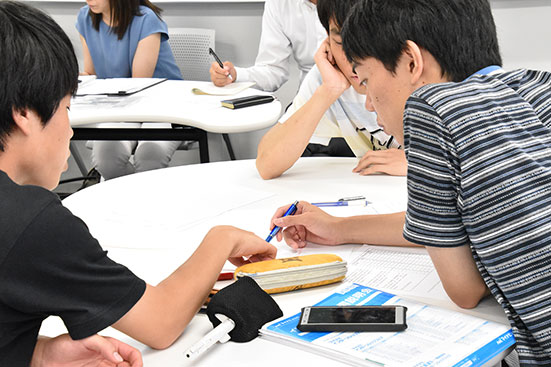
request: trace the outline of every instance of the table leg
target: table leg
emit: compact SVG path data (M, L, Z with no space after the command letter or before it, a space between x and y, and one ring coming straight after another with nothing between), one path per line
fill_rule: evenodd
M226 145L229 155L231 160L236 160L234 152L232 147L231 142L227 133L223 133L222 135Z

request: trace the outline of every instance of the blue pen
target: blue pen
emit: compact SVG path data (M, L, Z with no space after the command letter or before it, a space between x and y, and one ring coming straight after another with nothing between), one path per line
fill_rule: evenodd
M372 203L368 201L367 201L365 197L366 196L353 196L351 197L346 197L342 198L335 202L324 202L312 203L312 205L319 207L328 207L349 206L366 206Z
M355 200L353 201L344 201L328 202L324 202L312 203L312 205L319 207L328 207L349 206L366 206L370 204L370 202L366 200Z
M288 209L283 216L284 217L289 216L287 215L292 215L295 213L297 209L298 201L295 201ZM265 241L270 242L276 235L281 229L281 227L277 226L275 226L267 237Z

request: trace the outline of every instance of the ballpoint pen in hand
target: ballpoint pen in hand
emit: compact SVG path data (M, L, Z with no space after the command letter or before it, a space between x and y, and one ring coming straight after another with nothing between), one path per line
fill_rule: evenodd
M295 213L297 209L298 201L295 201L288 209L283 216L284 217L289 216L287 215L292 215ZM277 226L275 226L267 237L265 241L270 242L276 235L281 229L281 227Z
M224 66L221 60L217 55L212 48L209 48L209 54L211 54L220 67L220 68L224 69ZM229 79L233 80L232 76L228 72L228 75L227 75Z

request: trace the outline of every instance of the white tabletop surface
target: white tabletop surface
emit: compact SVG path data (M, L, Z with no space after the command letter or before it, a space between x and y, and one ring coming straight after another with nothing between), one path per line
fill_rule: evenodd
M269 93L250 88L235 95L225 96L196 95L191 92L192 88L199 88L204 85L213 85L209 82L169 80L130 96L117 97L97 96L79 97L73 98L70 114L70 120L73 127L85 127L95 123L108 122L155 122L172 123L191 126L215 133L236 133L247 132L261 129L274 125L281 113L281 104L278 100L265 104L234 110L229 109L221 106L220 100L229 99L259 94L265 95Z
M209 229L216 224L230 224L252 231L265 238L269 231L269 220L278 207L296 200L321 201L333 201L342 197L363 195L375 204L380 212L404 210L407 198L405 177L384 176L360 176L351 172L356 162L356 158L302 158L278 180L262 181L256 170L254 160L246 160L183 166L141 173L104 182L76 193L64 200L64 205L88 224L92 233L108 251L113 259L124 264L149 283L156 284L167 276L189 257ZM259 338L247 343L229 343L214 346L207 354L192 362L185 360L184 351L213 328L205 315L197 315L176 343L165 351L155 351L112 329L107 329L103 334L115 336L142 349L145 366L294 366L305 365L328 366L345 366L340 363L320 356ZM338 286L330 285L322 287L273 295L286 316L294 315L304 306L316 303ZM486 298L473 310L461 310L448 299L429 303L507 324L504 313L492 298ZM344 258L358 249L358 244L333 247L315 247L303 251L307 253L335 251ZM65 331L59 319L51 318L46 320L41 331L44 335L56 335ZM362 207L350 208L333 208L331 214L344 216L361 214ZM274 244L278 247L278 258L296 255L287 246L274 240ZM420 297L415 297L420 301L428 301ZM229 282L219 282L219 287Z

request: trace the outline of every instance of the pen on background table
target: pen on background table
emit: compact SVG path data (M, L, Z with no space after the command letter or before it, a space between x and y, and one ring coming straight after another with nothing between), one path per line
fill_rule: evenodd
M372 203L366 200L365 196L355 196L353 197L348 197L342 198L337 201L331 202L316 202L311 204L318 207L326 207L349 206L366 206Z
M211 54L215 60L219 65L223 70L224 68L224 66L221 60L217 55L212 48L209 48L209 54ZM232 80L234 80L233 79L231 75L232 74L228 74L228 78Z
M318 207L326 207L347 206L366 206L372 203L366 200L358 200L356 201L344 201L328 202L324 202L310 203Z
M276 235L281 229L281 227L277 226L275 226L267 237L265 242L270 242ZM292 215L296 212L298 203L298 201L295 201L288 209L283 216L284 217L289 216L287 215Z

